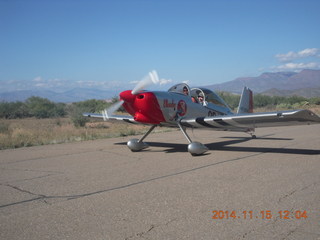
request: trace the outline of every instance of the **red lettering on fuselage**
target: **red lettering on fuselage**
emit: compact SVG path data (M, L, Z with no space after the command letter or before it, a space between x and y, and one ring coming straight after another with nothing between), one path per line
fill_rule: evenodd
M187 110L187 105L184 100L180 100L178 103L177 110L178 108L178 113L180 116L184 116L186 114Z
M168 99L164 99L163 106L165 108L175 108L176 106L176 105L173 100L173 98L170 103Z

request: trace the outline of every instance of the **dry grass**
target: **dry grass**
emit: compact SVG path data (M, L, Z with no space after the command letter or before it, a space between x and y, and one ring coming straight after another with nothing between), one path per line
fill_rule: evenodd
M93 122L87 123L86 127L82 128L75 128L69 118L45 119L40 119L30 118L28 119L13 119L9 120L5 119L0 119L0 149L14 148L32 146L49 144L64 143L68 142L88 140L106 138L123 136L140 134L146 132L149 126L136 125L119 122L120 123L100 122ZM168 129L162 129L163 131Z

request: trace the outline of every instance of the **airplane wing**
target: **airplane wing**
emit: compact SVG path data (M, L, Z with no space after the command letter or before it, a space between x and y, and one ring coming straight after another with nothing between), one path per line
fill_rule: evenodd
M229 115L210 117L200 117L193 119L182 119L180 124L186 127L199 128L211 128L215 130L246 131L246 130L251 129L265 127L285 126L298 125L307 125L311 124L320 123L320 117L311 111L307 110L295 110L293 111L286 111L272 112L262 113L240 114Z
M132 123L137 123L133 118L132 116L116 115L110 115L110 116L105 114L105 112L101 113L103 114L91 113L83 113L82 115L86 117L99 118L110 121L117 121L121 120L125 122Z

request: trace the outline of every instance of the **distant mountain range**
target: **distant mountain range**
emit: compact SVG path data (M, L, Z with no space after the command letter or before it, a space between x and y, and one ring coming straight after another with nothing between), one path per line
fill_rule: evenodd
M219 84L210 85L204 87L217 91L225 91L240 94L244 86L246 86L253 90L254 93L260 93L271 96L287 96L296 95L309 98L312 97L320 96L320 70L303 70L299 73L293 72L278 72L274 73L266 72L257 77L248 77L238 78L234 80ZM66 102L64 103L82 101L90 99L109 99L117 95L113 90L106 90L87 88L76 88L60 93L47 90L32 90L16 91L0 93L0 101L23 101L32 96L37 96L45 98L55 102Z
M268 95L282 95L286 96L293 95L297 95L301 96L308 97L320 96L320 70L303 70L299 73L293 72L288 72L264 73L257 77L248 77L238 78L234 80L219 84L210 85L206 87L212 90L219 91L225 91L235 93L241 93L244 86L248 87L255 93L262 93Z
M273 88L263 92L260 94L271 96L292 96L297 95L295 96L300 96L308 98L315 97L320 97L320 87L316 88L304 88L293 90L281 90Z
M117 95L112 91L108 91L96 89L90 89L76 88L71 90L59 93L53 91L43 90L28 90L0 93L0 101L6 101L10 102L15 101L24 101L28 98L32 96L36 96L49 99L54 102L63 102L65 103L82 101L90 99L109 99Z

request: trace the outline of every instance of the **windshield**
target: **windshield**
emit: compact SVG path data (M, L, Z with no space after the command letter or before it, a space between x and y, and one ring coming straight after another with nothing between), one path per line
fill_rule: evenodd
M199 92L203 92L204 96L206 102L214 104L222 107L229 108L227 104L224 101L224 100L220 98L217 94L210 90L205 88L198 88L196 89L192 89L192 93L197 94L199 94Z
M190 89L188 85L184 83L180 83L180 84L175 85L168 90L168 92L173 92L182 94L190 96Z

